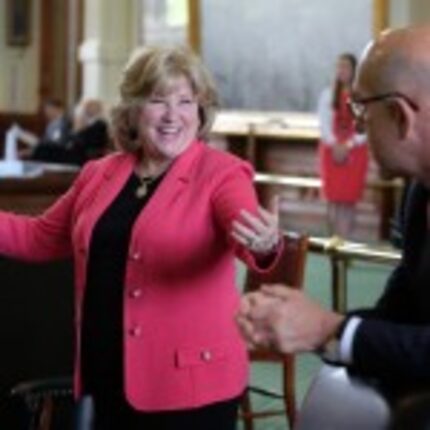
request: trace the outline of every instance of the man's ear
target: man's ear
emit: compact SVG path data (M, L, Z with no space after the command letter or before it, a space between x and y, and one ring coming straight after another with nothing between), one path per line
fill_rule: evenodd
M402 140L406 140L410 139L415 127L415 111L411 108L407 102L402 99L393 99L389 105L390 113L392 117L396 124L398 136L398 138Z

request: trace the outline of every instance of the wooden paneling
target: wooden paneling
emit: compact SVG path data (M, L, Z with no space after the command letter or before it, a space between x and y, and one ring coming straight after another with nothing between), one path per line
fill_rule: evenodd
M69 188L77 172L46 172L42 175L34 178L29 177L17 178L0 178L0 209L18 213L34 215L39 214L47 208L62 194Z
M64 102L67 102L67 69L69 10L68 6L69 0L65 1L53 0L44 0L41 4L41 36L40 59L40 100L51 97L58 98Z
M188 15L189 19L188 26L188 41L191 48L197 53L201 53L201 43L200 12L200 0L188 0Z
M38 96L40 104L45 98L59 98L67 107L69 100L73 104L80 96L82 84L81 79L82 71L77 59L76 49L71 49L82 40L83 14L82 0L45 0L34 3L34 7L40 7L40 36L39 57L40 79L38 85ZM15 112L0 112L0 155L2 150L5 132L14 122L38 135L43 133L45 122L41 111L34 114L22 114ZM70 12L73 6L75 32L69 32L68 24ZM68 55L72 55L76 58L74 67L68 67ZM68 95L68 79L73 79L73 91ZM73 34L77 39L74 44L68 40L69 34Z

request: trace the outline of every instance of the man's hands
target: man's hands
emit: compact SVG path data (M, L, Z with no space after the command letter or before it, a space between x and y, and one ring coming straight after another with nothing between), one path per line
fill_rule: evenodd
M237 323L250 348L257 347L273 348L281 353L290 353L315 351L322 347L326 342L334 336L345 316L324 309L316 302L299 290L280 285L271 286L263 286L261 290L248 294L243 297L237 317Z

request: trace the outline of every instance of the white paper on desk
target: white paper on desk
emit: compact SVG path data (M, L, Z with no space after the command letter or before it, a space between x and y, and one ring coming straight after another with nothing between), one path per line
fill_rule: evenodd
M15 161L18 159L17 152L17 130L15 126L13 126L8 130L6 134L6 138L4 156L4 160L7 161Z
M17 148L17 136L18 130L16 126L12 126L6 133L6 138L4 156L4 160L0 160L0 177L18 177L24 175L24 166L22 161L18 159Z

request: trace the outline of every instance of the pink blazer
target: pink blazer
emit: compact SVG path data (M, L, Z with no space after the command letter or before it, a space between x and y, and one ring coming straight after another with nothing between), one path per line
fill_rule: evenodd
M237 396L244 390L248 375L247 354L233 320L238 301L238 293L235 287L234 256L238 256L257 270L253 257L229 239L230 224L242 208L255 212L257 200L252 183L252 170L248 164L229 154L212 149L197 140L177 159L134 225L130 243L124 283L124 374L126 398L138 410L150 411L192 408ZM86 280L86 267L92 231L96 222L124 185L132 171L136 160L132 154L116 153L86 165L68 192L39 217L28 217L0 212L0 253L29 261L40 261L73 256L75 264L77 348L75 374L76 393L79 394L79 340L82 302Z

